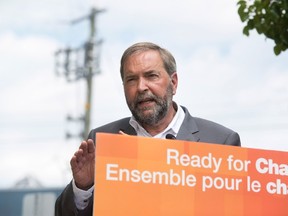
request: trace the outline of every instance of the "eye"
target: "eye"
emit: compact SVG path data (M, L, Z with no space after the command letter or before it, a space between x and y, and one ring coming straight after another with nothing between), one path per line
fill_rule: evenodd
M160 76L156 73L150 73L146 76L150 79L156 79Z
M126 82L129 82L134 80L134 78L130 78L126 79Z
M126 77L125 82L127 83L131 83L135 81L136 81L136 77L132 76L128 76L130 77Z

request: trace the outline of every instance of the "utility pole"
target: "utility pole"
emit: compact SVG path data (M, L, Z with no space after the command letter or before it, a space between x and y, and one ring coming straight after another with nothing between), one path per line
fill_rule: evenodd
M76 24L83 21L88 19L90 24L90 32L88 40L83 45L78 48L73 49L69 47L64 49L60 49L55 52L55 56L56 62L55 67L57 75L64 75L69 83L71 81L76 81L80 79L85 79L87 86L87 91L85 107L85 114L79 117L75 118L68 115L67 117L67 121L80 121L83 125L83 130L78 134L74 135L67 132L66 134L66 138L79 137L82 139L86 139L88 134L90 130L90 124L92 103L92 99L93 75L100 73L99 65L100 59L100 47L102 43L102 40L98 40L96 36L97 36L96 19L97 15L105 11L104 9L100 9L92 8L91 12L87 15L72 21L71 24Z

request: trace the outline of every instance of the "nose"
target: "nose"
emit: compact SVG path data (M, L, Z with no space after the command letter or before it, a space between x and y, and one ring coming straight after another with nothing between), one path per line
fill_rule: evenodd
M146 79L142 78L141 77L138 81L138 83L137 88L139 92L142 92L147 90L148 88L148 83Z

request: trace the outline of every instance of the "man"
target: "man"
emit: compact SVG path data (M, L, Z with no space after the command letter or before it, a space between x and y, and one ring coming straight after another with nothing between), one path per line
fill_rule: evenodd
M83 141L71 160L71 167L73 176L73 180L65 189L56 201L55 212L56 216L81 215L92 215L93 201L95 150L95 136L96 132L103 132L124 134L160 138L172 137L181 140L185 140L197 142L215 143L227 145L241 146L240 138L237 133L225 127L213 122L191 116L186 108L173 101L173 97L176 93L178 82L178 78L175 60L171 53L155 44L145 42L134 44L125 51L121 59L121 65L120 70L127 104L132 114L132 117L124 118L92 130L89 135L87 141Z

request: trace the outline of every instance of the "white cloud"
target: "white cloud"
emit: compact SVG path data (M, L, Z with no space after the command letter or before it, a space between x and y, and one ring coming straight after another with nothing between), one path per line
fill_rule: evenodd
M90 7L85 0L80 2L76 0L63 0L59 1L55 0L44 0L40 1L30 0L21 1L17 0L13 0L9 1L0 1L0 10L1 16L0 25L1 29L10 29L21 30L25 31L25 29L45 29L50 28L58 22L70 21L66 19L77 15L81 10L86 10Z
M69 163L71 157L74 153L77 147L71 143L63 141L61 142L55 140L51 142L44 140L40 142L35 142L17 143L13 142L9 145L1 146L1 151L6 153L1 155L0 161L2 165L0 168L0 171L10 175L3 175L1 182L1 187L12 187L18 181L27 176L32 176L36 178L45 186L62 186L69 182L71 178L70 164Z

